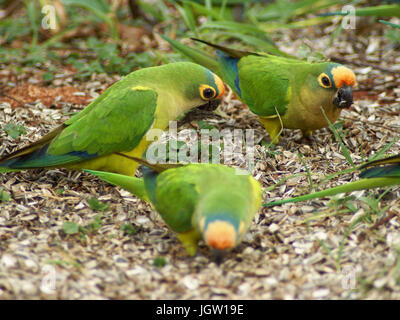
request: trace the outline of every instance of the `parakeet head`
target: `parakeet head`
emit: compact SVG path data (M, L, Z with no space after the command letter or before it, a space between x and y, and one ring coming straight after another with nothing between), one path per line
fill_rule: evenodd
M234 248L241 236L244 231L244 222L240 221L239 217L234 217L229 213L222 213L216 214L208 215L201 220L200 225L203 236L205 243L210 247L216 250L221 251L225 251Z
M311 86L317 90L317 96L320 97L322 106L328 106L330 102L337 108L341 109L350 107L353 103L352 89L356 82L356 78L354 72L350 69L342 65L334 63L322 63L313 65L314 70L312 74L313 79L308 79L312 82Z
M197 217L200 231L206 244L217 251L227 251L234 248L240 242L248 228L254 214L253 209L249 203L249 199L247 199L241 194L235 190L231 190L231 192L227 193L225 187L220 190L210 193L202 199L201 203L198 208Z
M189 62L180 62L173 64L176 66L170 80L172 82L178 87L177 89L181 90L184 96L187 101L192 101L193 104L197 106L203 105L220 98L225 93L225 87L223 81L215 74L206 68L197 64Z
M198 230L206 244L212 249L214 253L219 252L219 253L226 252L234 248L240 243L248 229L254 216L261 204L261 186L253 177L244 175L235 175L235 168L226 167L228 172L232 172L232 175L227 175L225 181L220 181L219 187L211 188L204 193L199 200L193 219L194 224Z

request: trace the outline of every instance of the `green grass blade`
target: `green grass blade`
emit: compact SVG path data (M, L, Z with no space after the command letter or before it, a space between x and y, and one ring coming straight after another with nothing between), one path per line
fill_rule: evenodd
M378 17L382 16L395 17L400 17L400 5L396 4L393 5L382 5L369 7L357 8L355 12L356 17L357 16L371 16ZM325 13L319 15L321 16L347 16L349 12L328 12L330 13Z
M292 198L275 201L268 203L263 204L264 207L269 207L277 205L281 205L287 203L291 203L298 202L331 196L341 193L351 192L355 191L388 186L396 185L400 184L400 177L385 177L383 178L377 178L361 179L357 181L347 183L343 185L338 186L308 194Z
M111 13L111 9L107 2L103 0L63 0L64 5L76 6L80 7L90 12L96 16L107 24L110 30L111 34L114 39L118 39L119 37L117 28L116 21L110 18L109 14Z
M187 26L195 35L197 37L199 36L198 33L196 26L196 23L191 9L189 4L185 2L183 5L183 7L177 4L175 5L177 9L181 15Z
M215 29L226 30L234 32L243 33L260 34L265 35L265 31L254 25L244 23L229 21L211 21L213 22L208 22L199 28L200 30L207 29Z
M297 21L290 23L283 24L277 23L260 23L259 27L266 31L266 32L275 31L279 29L296 29L314 26L333 21L334 17L314 17L308 19Z
M378 21L382 23L393 27L398 28L400 29L400 25L395 24L384 20L380 20Z
M382 158L382 155L388 150L392 147L392 145L398 141L398 136L396 135L393 140L382 148L376 153L370 157L369 157L367 162L368 162Z
M307 175L307 179L308 177L310 191L312 191L313 187L313 185L310 171L307 165L304 160L303 155L300 153L298 153L298 155L302 163L305 168Z
M342 152L346 159L349 164L354 167L355 166L353 161L351 158L350 154L341 137L335 128L326 115L326 114L323 108L321 107L320 106L321 111L327 122L331 131L332 131L335 137L339 143L341 147Z

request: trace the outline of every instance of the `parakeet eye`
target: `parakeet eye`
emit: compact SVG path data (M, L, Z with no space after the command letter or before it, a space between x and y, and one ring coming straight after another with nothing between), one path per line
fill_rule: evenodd
M318 81L321 86L325 88L330 88L332 85L330 79L327 74L323 73L321 73L318 78Z
M199 86L199 90L201 98L204 100L208 100L213 99L216 95L216 91L213 87L203 84Z

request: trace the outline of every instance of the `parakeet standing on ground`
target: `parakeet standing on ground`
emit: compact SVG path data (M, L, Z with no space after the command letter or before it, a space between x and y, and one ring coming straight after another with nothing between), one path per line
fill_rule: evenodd
M182 114L196 107L209 103L216 103L224 92L224 85L220 78L207 69L195 63L179 62L156 67L146 68L131 73L121 80L111 86L83 110L46 135L38 141L0 159L0 172L14 171L23 169L61 167L72 169L79 169L83 168L116 172L133 176L138 164L132 160L117 154L120 153L140 157L152 141L146 140L146 133L151 129L158 129L165 130L168 126L170 121L176 120Z
M207 67L221 77L231 88L242 102L248 106L250 110L258 116L273 142L278 143L281 128L300 129L305 136L310 136L313 130L329 126L321 110L321 106L329 120L333 124L338 118L342 109L350 107L353 103L352 88L356 82L355 74L348 68L340 64L328 62L318 63L310 63L292 58L280 57L263 53L257 53L235 50L209 43L203 40L193 39L211 46L217 50L217 57L214 58L203 52L193 49L167 37L159 35L170 43L174 48L195 62Z
M341 193L350 192L360 190L382 187L387 187L400 184L400 155L396 155L391 157L370 162L360 167L360 169L371 167L363 171L359 175L362 179L339 186L301 196L268 203L264 204L264 206L269 207L282 204L303 201L335 195Z
M247 231L255 214L261 206L261 186L252 176L244 174L237 174L237 169L219 164L188 164L184 165L158 164L153 165L141 159L144 164L143 169L143 179L105 172L85 170L112 184L117 185L135 194L143 189L143 182L148 197L155 208L169 227L174 231L178 233L178 237L190 255L194 255L197 250L197 243L201 239L219 255L234 247L240 242Z

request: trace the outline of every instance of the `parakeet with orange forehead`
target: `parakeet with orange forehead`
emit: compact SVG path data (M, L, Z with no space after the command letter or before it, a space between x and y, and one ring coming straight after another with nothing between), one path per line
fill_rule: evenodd
M231 88L242 102L247 105L250 110L258 116L273 142L278 143L281 128L300 129L305 136L311 136L313 130L329 126L321 109L322 107L331 124L337 120L343 108L349 108L353 102L352 89L356 82L356 77L352 70L340 64L329 62L311 63L288 57L280 57L268 54L242 51L232 49L213 44L197 39L192 39L206 44L216 49L218 57L214 58L203 52L193 49L167 37L159 35L170 43L174 48L195 62L207 67L221 77Z
M172 230L178 233L178 237L190 255L194 255L197 250L197 244L202 238L208 246L212 248L215 254L220 255L233 248L240 242L247 231L255 214L260 209L262 193L260 183L249 174L238 174L237 169L219 164L151 164L144 160L135 159L143 164L143 179L105 172L85 170L112 184L120 186L143 199L143 186L150 201L166 223Z
M166 130L170 121L176 120L185 113L197 107L209 104L216 104L224 92L225 88L221 79L209 70L199 65L188 62L179 62L160 66L142 69L131 73L110 87L84 109L36 142L26 146L0 159L0 172L16 171L25 169L61 167L71 169L90 169L116 172L134 176L138 163L120 155L125 154L140 157L152 141L146 138L146 134L152 129Z

